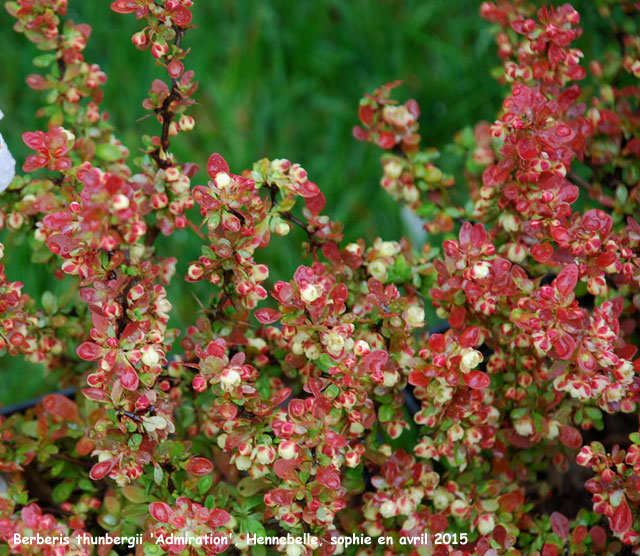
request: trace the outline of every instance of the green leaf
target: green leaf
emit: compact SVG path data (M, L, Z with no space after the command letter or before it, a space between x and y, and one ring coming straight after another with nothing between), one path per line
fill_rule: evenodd
M240 532L245 533L254 534L258 536L265 536L265 529L261 522L257 520L253 519L240 519Z
M154 468L154 482L159 485L162 484L163 480L164 474L163 470L158 466Z
M595 407L585 407L584 411L590 420L594 421L598 421L602 420L603 415L601 410Z
M131 502L138 503L142 503L146 501L146 497L144 489L142 487L135 485L128 485L122 488L122 493L125 497L125 498Z
M334 399L335 398L339 395L340 391L338 387L334 384L331 384L325 391L325 396L330 399Z
M65 461L64 460L60 460L52 467L51 472L53 477L60 475L60 474L63 470L65 465Z
M48 53L37 56L33 59L33 63L36 67L41 68L45 68L52 64L56 59L56 53Z
M213 479L211 475L206 475L201 477L197 484L198 492L203 495L210 489L212 485Z
M71 481L65 481L55 486L52 491L52 498L55 503L59 504L66 501L72 493L75 487L75 482Z
M527 414L528 410L528 408L517 408L513 410L512 410L510 415L512 419L519 419L523 417Z
M245 477L239 481L238 486L237 484L238 491L242 497L248 497L252 496L257 493L265 490L266 486L262 479L254 479L249 477Z
M118 146L106 143L97 145L95 152L96 156L101 159L108 162L114 162L119 160L123 158L123 154Z
M320 368L323 372L327 372L330 367L335 367L337 363L326 353L322 353L319 358L315 362L316 366Z
M133 518L145 516L148 516L148 504L144 503L145 504L125 504L121 513L121 517L126 518Z
M96 487L94 483L90 480L87 478L81 478L78 482L77 487L86 492L94 492L96 491Z
M358 494L364 491L365 485L363 475L363 464L359 464L356 468L351 468L346 470L344 474L344 479L343 484L347 490L348 494Z
M52 314L58 312L58 306L57 297L53 293L49 291L45 291L42 295L41 301L44 309L47 313Z
M390 406L385 404L380 407L379 412L379 418L381 422L386 422L391 421L394 417L395 413L394 409Z
M166 553L161 546L154 543L146 542L143 546L145 556L159 556Z

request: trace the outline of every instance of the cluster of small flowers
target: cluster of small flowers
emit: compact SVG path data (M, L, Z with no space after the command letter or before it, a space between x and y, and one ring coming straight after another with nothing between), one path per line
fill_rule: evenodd
M207 185L190 186L198 167L177 161L169 141L195 124L186 112L198 87L192 71L185 71L183 39L192 22L192 0L115 0L111 9L143 19L147 25L132 37L135 47L148 49L170 81L155 80L142 106L157 117L162 132L144 139L137 175L124 163L129 151L116 140L98 109L104 75L83 59L89 26L61 23L67 2L22 0L8 3L18 29L49 52L41 65L52 69L47 77L29 77L31 87L56 91L42 115L49 116L50 130L24 134L25 143L35 151L22 168L41 177L16 178L2 204L2 223L19 234L33 234L64 274L79 278L79 298L87 305L75 315L37 306L0 272L0 338L10 353L53 364L65 349L77 351L66 377L82 389L76 403L56 393L25 414L0 421L0 471L12 473L9 491L0 495L0 537L19 531L122 530L143 534L145 554L218 554L228 545L185 546L177 541L154 545L152 536L196 537L224 533L242 554L249 554L248 532L317 533L323 546L273 547L291 556L336 555L344 549L325 540L351 533L402 537L464 529L470 542L437 546L434 553L467 556L588 554L619 554L622 543L638 547L638 441L625 452L592 444L579 453L578 462L598 474L586 484L595 506L570 520L559 512L539 515L549 496L553 476L566 471L582 444L582 432L604 427L603 415L636 413L640 396L633 321L640 309L640 223L622 218L638 199L638 86L607 83L589 106L579 86L567 84L586 75L572 41L580 36L578 15L569 5L534 12L521 1L482 3L481 14L505 28L497 38L510 89L497 122L478 126L464 145L472 151L474 213L450 206L451 179L433 164L438 152L419 147L417 102L398 104L389 96L397 83L386 84L361 102L355 136L384 148L382 186L428 221L427 230L446 233L442 256L427 245L418 254L406 240L342 243L342 228L322 213L326 198L301 166L285 159L263 160L237 175L219 154L209 156ZM197 204L207 233L201 257L187 268L187 282L207 280L216 291L180 342L182 354L168 356L179 333L168 328L170 307L166 290L178 261L155 256L155 237L189 227L200 234L186 212ZM304 254L310 261L299 266L290 280L275 280L268 294L269 267L259 261L260 250L275 236L287 236L296 225L305 232ZM578 211L579 184L595 198L607 199L608 178L616 183L615 201ZM447 332L426 334L425 298L449 324ZM625 39L620 67L628 80L634 72L636 42ZM29 502L26 490L54 506L66 524L56 522ZM585 186L574 171L578 159L590 162L595 179ZM50 494L38 492L37 474L58 482ZM44 555L84 554L83 549L42 549ZM359 554L394 553L392 549L362 547ZM462 224L457 237L451 233L464 215L480 222ZM597 523L601 515L609 517L609 533ZM11 553L30 553L28 548L10 545ZM270 296L271 307L256 307Z
M537 11L537 21L525 14L517 2L507 2L503 1L496 4L492 2L483 2L480 8L480 13L482 17L503 27L496 37L499 55L505 60L504 76L507 81L519 80L524 82L539 81L543 86L555 84L563 87L568 81L583 79L587 74L579 62L583 57L582 51L576 48L569 48L570 44L582 34L582 29L576 26L580 21L580 15L569 3L556 8L544 6ZM515 31L516 37L509 30Z
M106 80L96 67L87 65L82 54L91 28L66 24L59 30L67 3L43 2L18 2L9 4L9 12L18 19L16 29L50 52L42 66L52 68L48 77L31 77L28 81L34 88L58 90L58 96L52 99L49 132L24 133L24 142L38 153L28 157L23 169L26 173L45 167L53 177L19 182L17 198L10 198L7 206L21 206L30 200L32 216L45 215L36 225L36 238L62 259L62 272L82 278L81 299L89 306L83 324L91 339L77 346L79 361L98 361L98 366L87 377L86 397L118 410L100 426L94 447L101 460L91 472L96 480L108 474L122 484L140 476L143 461L150 461L154 445L175 430L169 382L158 379L167 363L165 355L176 334L166 329L171 308L165 289L175 270L176 259L153 258L153 241L159 231L167 235L188 224L184 212L193 206L189 178L198 169L193 165L176 165L169 149L168 138L176 133L174 118L180 113L180 127L189 130L194 124L184 112L197 85L192 82L193 72L184 72L180 60L187 52L178 45L191 17L185 17L186 3L169 2L161 9L154 2L115 2L113 8L128 9L133 4L147 5L150 19L175 46L157 59L168 69L172 90L154 83L151 96L144 106L157 113L163 130L160 138L151 138L148 152L138 162L143 172L132 176L124 161L129 152L114 138L97 107L103 96L98 87ZM143 457L127 445L126 435L121 435L121 454L108 437L111 430L139 431L150 439ZM92 101L82 106L81 99L89 95ZM37 186L55 182L56 188ZM155 224L149 224L149 215L155 215ZM70 87L78 91L77 96L69 93ZM31 193L33 187L43 198Z
M218 529L222 527L231 528L235 521L226 511L219 509L210 509L194 502L185 497L180 497L176 500L176 504L173 508L164 502L152 502L149 506L149 513L158 523L147 531L151 541L160 546L170 554L175 555L183 553L185 549L185 539L194 538L201 538L200 543L194 546L208 556L221 553L227 550L229 544L225 529ZM160 543L153 539L170 538L172 534L175 540Z
M476 126L475 138L466 139L474 172L485 172L474 194L476 201L473 217L493 226L488 233L482 225L463 224L458 241L444 241L444 261L434 261L439 283L429 291L441 317L447 317L453 330L431 336L419 355L426 361L409 372L409 382L423 405L413 418L428 431L415 448L417 456L438 460L445 456L449 465L464 469L472 462L478 466L483 460L482 449L498 449L504 438L507 450L545 450L556 466L567 469L567 456L555 446L557 442L573 451L583 444L578 430L567 423L567 415L574 415L575 422L587 431L600 417L596 408L579 409L595 401L606 413L635 413L639 398L637 348L631 344L632 318L638 307L638 222L629 218L625 228L601 209L573 212L580 191L572 182L585 183L571 171L576 159L588 161L603 148L601 137L610 132L608 162L631 169L636 118L617 115L628 113L637 87L627 87L601 120L600 112L578 101L582 93L577 84L561 90L567 82L586 76L579 64L580 51L568 47L581 33L578 14L569 6L538 11L538 22L528 18L532 12L518 2L485 3L480 7L483 16L526 37L524 41L506 31L497 37L503 58L517 57L518 63L506 62L507 81L514 81L502 117L493 126ZM638 182L627 169L625 183L618 186L620 213L634 214L623 203L633 195ZM597 304L591 311L580 306L577 292L584 281ZM592 530L593 551L605 550L605 531ZM588 531L562 517L574 530L574 543L580 545ZM620 538L632 546L638 542L629 522ZM550 285L541 285L545 268L556 277ZM616 293L633 298L628 311ZM555 554L556 544L546 543L542 554ZM488 353L486 372L474 370ZM598 190L598 178L588 188L593 197ZM603 177L611 169L600 162ZM629 159L618 163L618 152ZM565 391L580 404L564 398ZM480 542L475 550L484 553ZM554 532L561 527L551 522Z
M585 483L586 490L592 494L593 508L596 514L606 516L611 530L625 544L635 546L640 542L640 533L634 525L637 523L640 506L640 450L638 433L634 433L630 436L633 442L626 451L615 446L609 454L600 442L593 442L589 445L583 446L576 458L578 464L590 469L596 474Z
M211 245L203 250L203 256L189 267L187 281L196 281L206 278L229 295L237 295L244 307L251 309L268 296L261 283L269 276L267 265L255 263L254 252L268 245L272 232L279 236L287 235L291 229L290 221L304 228L310 238L310 247L314 250L328 241L341 239L340 228L319 213L324 206L324 197L315 184L307 179L307 173L303 168L284 159L271 162L266 159L257 163L252 172L242 176L231 174L227 163L219 154L212 154L206 167L211 178L208 187L198 185L194 190L194 196L206 224ZM303 223L290 213L297 195L304 198L306 206L303 212L307 222ZM261 196L261 192L268 192L267 196Z
M60 329L65 325L64 319L51 319L49 315L35 309L33 301L28 295L22 293L23 284L19 282L8 282L4 265L0 264L0 352L8 351L11 355L21 354L29 361L37 363L45 363L50 369L60 364L60 357L63 353L65 344L62 338L64 334L59 334L54 326L56 323ZM0 242L0 263L4 256L4 246Z
M19 519L0 518L0 539L11 550L11 554L16 554L50 556L91 556L93 550L89 547L84 547L77 537L84 533L81 527L77 528L70 532L66 524L58 522L53 514L43 514L41 507L34 502L21 508ZM21 542L15 542L16 536L20 538ZM43 540L37 544L38 537Z
M453 177L444 174L433 162L440 154L434 149L419 150L420 138L418 120L420 112L418 103L413 99L400 106L391 96L392 90L402 83L397 81L385 85L377 90L371 95L367 94L360 102L359 115L362 126L353 127L353 134L358 140L372 142L387 151L382 159L383 173L381 185L392 197L404 203L412 210L430 221L424 226L429 232L452 231L454 223L454 217L462 215L462 211L456 211L449 202L448 189L454 185Z
M65 174L74 164L72 151L78 153L83 160L96 157L102 162L115 164L127 156L128 152L112 134L107 113L101 113L99 105L103 97L101 87L106 81L106 76L96 64L85 62L83 53L91 32L91 27L85 24L62 23L61 18L67 11L67 1L39 2L22 0L7 3L8 12L17 20L14 28L17 32L24 33L45 52L36 59L36 66L49 70L47 75L32 74L27 77L27 85L36 90L49 91L48 104L38 112L48 118L49 131L26 132L23 136L24 142L38 154L29 155L22 170L30 172L44 167L53 172ZM0 227L7 225L13 230L32 227L32 217L65 206L66 184L60 178L55 185L49 178L34 178L28 181L17 177L4 196L0 208Z

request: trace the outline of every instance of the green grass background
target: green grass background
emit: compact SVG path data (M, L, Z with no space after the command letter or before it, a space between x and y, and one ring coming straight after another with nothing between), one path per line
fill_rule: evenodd
M322 0L199 0L193 10L197 28L189 31L184 44L194 48L186 61L187 68L194 69L201 84L192 113L196 119L196 129L174 141L173 148L181 160L204 164L210 152L221 152L237 174L262 157L285 157L302 164L328 197L325 212L344 223L347 237L398 239L404 233L399 208L379 187L379 150L354 140L350 130L357 121L357 104L362 95L386 82L401 78L406 83L398 92L399 98L417 98L422 110L421 122L424 145L444 147L458 129L482 119L493 119L503 97L503 90L488 74L498 61L488 23L479 18L476 0ZM158 125L153 119L138 120L146 114L141 104L154 77L165 77L147 52L136 51L129 38L141 25L132 17L111 13L108 0L70 0L70 18L94 27L85 59L99 63L108 76L104 105L124 142L135 152L141 133L157 133ZM20 166L28 153L20 138L23 131L42 128L33 113L42 103L41 93L26 88L24 76L37 71L31 63L36 47L10 29L14 21L4 11L0 13L0 107L5 113L0 128ZM0 359L0 403L12 403L52 389L39 367L6 357ZM9 279L24 281L26 291L36 297L46 290L62 289L46 271L30 265L28 248L18 245L4 232ZM170 290L177 327L189 322L197 308L191 291L206 299L206 288L186 286L177 275ZM286 279L299 263L296 241L282 242L262 256L272 267L272 277ZM199 254L200 241L185 231L161 241L161 251L180 257L179 273ZM595 27L592 0L573 3L583 15L587 29ZM588 32L580 45L588 53L599 45ZM205 182L202 170L193 184Z

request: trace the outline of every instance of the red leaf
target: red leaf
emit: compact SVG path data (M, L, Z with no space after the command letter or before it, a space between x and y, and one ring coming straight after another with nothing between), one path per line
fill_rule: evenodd
M263 308L255 311L254 314L255 318L262 324L268 324L272 323L276 321L281 317L281 313L273 309L269 308Z
M559 512L553 512L550 517L550 522L553 532L563 539L563 540L567 538L569 534L569 522L568 518Z
M45 396L42 403L45 410L49 413L54 416L60 417L68 421L74 421L78 419L78 413L76 404L68 398L60 394L52 394Z
M105 350L100 346L94 343L90 342L85 342L79 345L76 351L78 356L85 361L91 361L96 360L101 358Z
M633 519L630 507L627 502L626 498L623 498L621 502L617 507L613 515L609 520L609 524L612 531L617 534L623 534L631 528Z
M586 538L588 531L586 525L578 525L574 530L571 537L571 542L574 544L578 544L582 542Z
M274 406L279 405L291 396L292 390L288 388L282 388L276 392L271 396L270 401Z
M539 156L539 151L536 143L533 139L525 138L520 140L517 144L517 152L520 158L524 160L531 160Z
M554 250L551 244L547 243L533 245L531 249L531 253L535 261L542 263L547 262L553 255Z
M410 385L416 386L420 386L424 387L428 386L431 381L431 378L426 376L422 371L415 369L409 372L408 381Z
M321 191L318 194L312 197L304 197L305 203L309 210L315 215L319 214L323 209L326 203L325 195Z
M117 0L111 3L111 9L116 12L122 14L127 14L135 12L137 8L137 3L133 0Z
M604 529L600 526L596 526L591 527L589 532L592 540L596 548L602 548L606 545L607 535Z
M72 222L73 218L72 214L68 212L54 212L46 215L43 220L43 224L47 227L53 230L58 231L62 230L66 226Z
M199 476L210 474L214 468L212 463L207 458L201 457L192 457L187 464L185 469L188 473Z
M582 437L580 432L574 427L567 425L561 425L559 433L559 438L562 443L566 446L573 449L579 449L582 445Z
M463 375L464 383L471 388L480 390L487 388L490 384L490 377L485 373L481 371L475 370Z
M276 504L283 506L287 506L291 504L295 496L295 492L292 490L277 488L270 492L265 495L270 497Z
M354 126L352 129L352 135L358 140L362 141L366 141L368 137L369 133L365 131L362 127L358 126Z
M168 523L173 512L169 505L163 502L154 502L149 505L149 512L153 518L162 523Z
M457 330L463 329L465 323L466 315L466 309L461 305L459 306L455 306L451 311L449 318L449 322L451 327Z
M338 434L333 431L327 431L325 435L325 441L330 445L335 448L341 448L347 445L347 441L342 435Z
M374 108L371 105L367 104L365 105L360 105L358 111L359 117L362 123L370 127L373 122L373 116L375 112Z
M573 292L577 284L579 271L577 266L573 263L566 266L554 280L554 285L560 293L566 296Z
M122 369L120 376L120 380L123 388L130 391L135 391L139 384L139 378L137 372L129 365L125 365Z
M115 460L111 459L96 464L91 468L90 473L90 478L94 480L99 480L103 478L108 475L115 465Z
M316 479L319 483L328 488L334 491L340 488L341 484L340 477L338 473L335 469L327 467L318 467L316 475Z
M460 337L459 343L461 347L465 348L469 347L473 347L477 345L479 341L480 337L480 328L477 326L472 326L464 331Z
M207 171L213 179L219 172L223 172L230 173L229 167L227 163L222 156L217 153L213 153L209 158L207 164Z
M273 465L273 469L276 475L280 478L284 480L290 480L295 479L296 471L298 464L297 460L293 460L277 459Z
M42 512L40 508L37 504L33 503L27 506L23 507L21 511L21 517L24 524L33 529L38 529L40 525L40 520L42 516Z
M414 99L410 99L406 101L405 106L409 112L413 115L416 120L419 118L420 114L420 108L418 102Z
M504 436L507 441L516 447L525 449L531 447L531 440L527 437L522 436L517 433L514 428L508 428L503 431Z
M298 192L302 197L307 198L312 198L318 195L320 190L316 183L308 180L298 186Z
M562 332L552 340L552 344L555 349L557 357L561 360L567 360L571 359L576 349L576 344L572 337L566 333Z
M596 260L597 266L601 268L605 268L616 263L618 259L616 253L608 251L601 254Z
M379 135L377 143L381 148L386 149L391 149L396 143L396 138L395 134L387 131L382 131Z
M45 143L44 139L45 137L44 133L40 131L41 132L27 132L23 133L22 137L25 144L32 149L36 150L44 147Z
M93 401L104 402L110 399L104 391L97 388L86 388L82 389L82 393L89 399Z
M212 509L210 513L210 518L208 522L214 527L218 527L224 525L229 522L231 518L230 514L225 511L221 509Z
M78 440L75 447L78 454L82 456L86 456L90 454L94 449L96 445L96 443L88 437L84 436Z
M183 27L188 25L192 19L192 14L190 10L186 7L180 6L174 11L172 15L174 23L179 26Z

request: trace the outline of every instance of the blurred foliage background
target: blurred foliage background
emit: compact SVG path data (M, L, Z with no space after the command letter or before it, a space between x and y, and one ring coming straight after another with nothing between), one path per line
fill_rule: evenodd
M210 152L220 152L237 174L262 157L284 157L302 164L328 197L325 213L344 223L346 239L399 239L405 232L399 206L380 189L380 150L352 139L351 128L357 121L357 106L362 94L396 78L406 82L396 93L398 99L415 98L420 103L423 145L440 147L445 153L442 165L460 177L458 160L446 154L446 145L457 131L480 120L493 120L504 96L504 90L489 74L499 63L489 25L478 16L478 0L321 0L201 0L193 7L195 27L184 40L192 49L185 66L196 71L200 86L191 114L197 119L194 132L180 135L171 147L181 161L193 161L204 167ZM70 0L69 18L88 23L94 28L85 59L98 63L108 75L103 106L134 157L141 133L157 134L159 127L155 119L139 119L146 114L141 104L153 79L165 77L148 52L137 51L129 38L142 25L132 16L121 16L109 10L109 0L88 1ZM12 31L13 19L0 11L0 107L5 113L0 128L20 167L28 152L20 139L23 131L43 128L33 113L44 103L39 92L25 86L25 75L38 71L31 63L36 47ZM179 257L180 264L170 292L175 314L172 324L179 327L191 322L198 307L194 296L207 300L205 284L187 285L181 279L188 262L198 257L201 241L185 230L167 240L158 239L161 252ZM40 367L5 357L0 358L0 403L12 403L55 388L53 381L44 378ZM41 267L30 264L28 247L4 232L0 236L5 245L9 279L25 282L25 290L38 299L46 289L59 293L66 287ZM261 258L272 267L271 279L287 279L300 262L297 237L268 250ZM588 58L599 50L596 15L592 0L573 2L582 15L585 32L580 43ZM192 184L205 183L202 169Z

